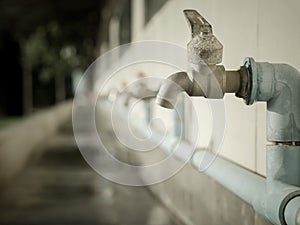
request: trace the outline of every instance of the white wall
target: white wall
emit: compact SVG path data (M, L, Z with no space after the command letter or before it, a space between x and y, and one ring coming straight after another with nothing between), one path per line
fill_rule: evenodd
M140 30L134 34L134 40L161 40L175 43L181 46L185 47L190 38L190 32L182 11L189 8L198 10L212 25L214 33L224 46L223 59L223 63L226 69L237 69L242 65L244 58L249 56L254 57L256 61L285 62L300 69L300 28L299 24L300 18L300 0L254 0L252 1L240 0L171 0L164 5L164 6L142 30L140 27L133 27L134 31ZM242 100L236 98L232 95L226 95L224 99L226 110L226 127L223 146L221 151L221 155L246 167L251 170L259 173L265 175L265 103L257 103L252 106L245 106ZM205 99L195 98L193 102L197 110L200 132L206 134L206 136L201 136L199 140L198 146L204 146L208 144L207 137L207 131L211 130L210 117L209 113L207 113L209 109ZM142 15L138 10L132 12L135 19ZM187 127L194 122L192 121L187 121ZM137 9L140 7L133 7L132 10ZM161 116L158 110L157 116Z

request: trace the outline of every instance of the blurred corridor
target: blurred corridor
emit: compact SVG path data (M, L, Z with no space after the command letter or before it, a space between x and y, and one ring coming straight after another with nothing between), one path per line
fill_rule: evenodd
M38 150L41 154L30 160L30 166L23 171L6 189L1 195L0 200L0 224L11 225L16 224L25 225L29 224L33 225L48 224L82 224L86 225L91 224L116 225L120 224L125 225L161 225L178 224L171 215L151 193L147 188L141 187L129 187L120 185L107 181L92 170L84 160L76 145L72 132L71 119L61 127L56 135L51 138ZM101 123L106 123L104 119ZM107 130L109 136L110 130ZM114 144L113 138L111 143Z

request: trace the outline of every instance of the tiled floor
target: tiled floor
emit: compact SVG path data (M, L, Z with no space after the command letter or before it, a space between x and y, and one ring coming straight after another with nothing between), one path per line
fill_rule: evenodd
M77 148L71 130L70 122L56 136L52 138L43 146L44 150L36 160L32 160L30 164L9 187L2 193L0 201L0 224L10 225L14 224L39 225L47 224L51 225L66 224L81 224L88 225L92 224L115 225L119 224L126 225L158 225L179 224L174 218L151 194L146 188L138 187L128 187L115 184L104 179L91 169L83 159Z

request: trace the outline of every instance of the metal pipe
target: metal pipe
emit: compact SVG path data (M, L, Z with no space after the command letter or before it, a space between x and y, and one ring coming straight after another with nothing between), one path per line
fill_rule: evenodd
M208 175L230 190L244 200L252 205L255 199L265 194L265 182L264 178L253 173L219 157L217 157L204 173ZM208 157L209 154L211 157L215 157L211 153L203 151L197 151L192 158L191 163L196 170L200 170L200 166L204 163L203 161L204 157Z
M221 158L222 157L217 157L204 173L208 175L230 190L253 207L258 213L269 220L273 223L278 225L283 224L282 221L296 221L294 205L300 202L298 200L290 206L292 199L300 197L300 188L295 186L290 185L274 180L270 183L264 178L237 165ZM194 167L198 169L202 162L203 156L211 153L203 151L199 151L194 154L191 161ZM289 215L289 219L285 217Z

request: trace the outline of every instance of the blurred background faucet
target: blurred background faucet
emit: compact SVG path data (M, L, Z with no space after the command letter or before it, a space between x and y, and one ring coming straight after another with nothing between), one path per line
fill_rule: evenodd
M125 98L124 99L124 105L128 106L131 99L133 98L139 100L149 100L155 98L161 85L161 81L162 80L149 77L144 77L146 76L142 73L137 74L140 79L137 80L137 81L130 84L129 85L125 84L124 87L123 91L121 91L120 95Z

